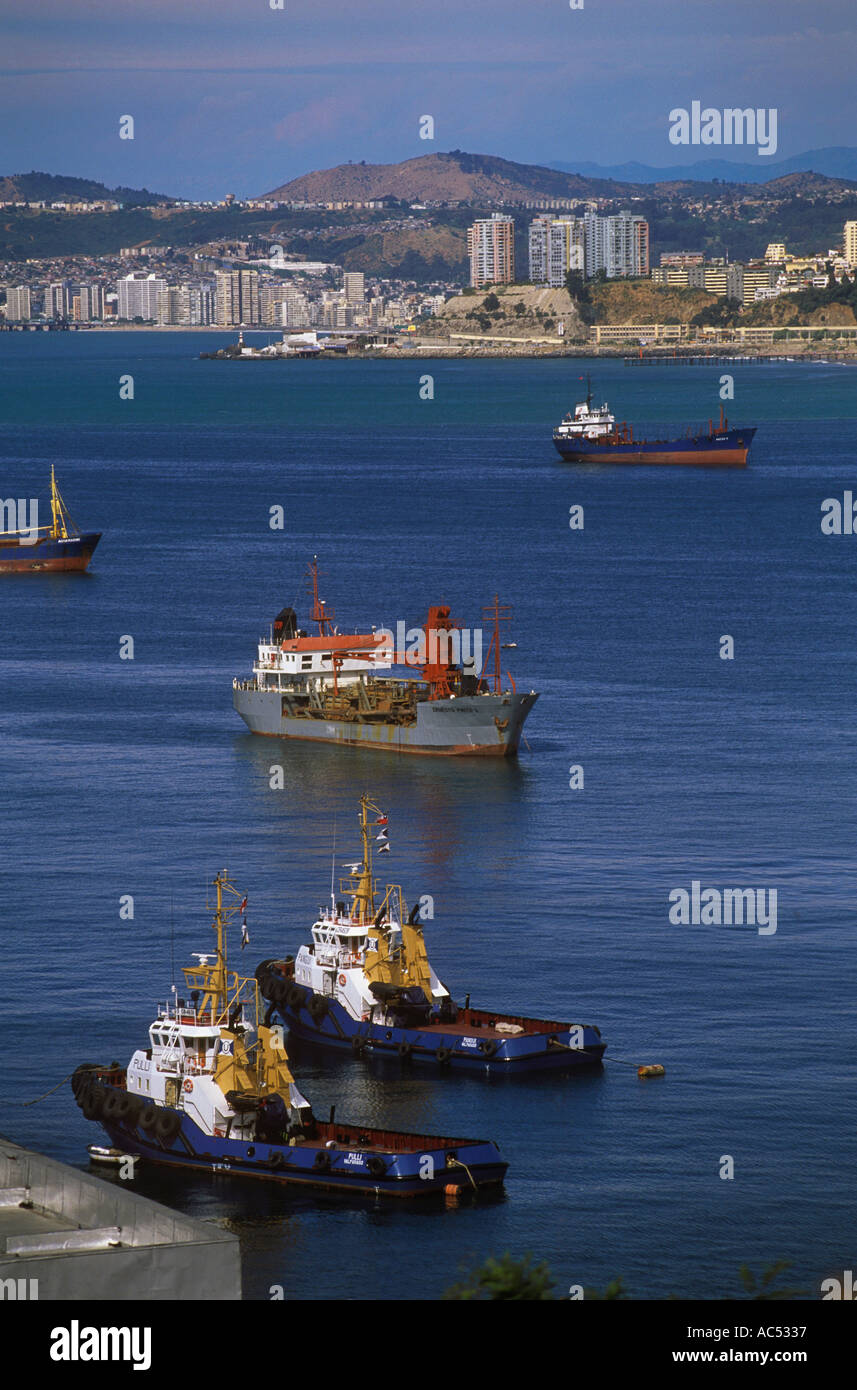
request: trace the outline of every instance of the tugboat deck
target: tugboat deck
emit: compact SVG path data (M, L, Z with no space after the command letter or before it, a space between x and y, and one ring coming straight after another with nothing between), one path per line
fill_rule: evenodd
M522 1035L541 1035L568 1030L571 1025L566 1022L554 1022L471 1010L460 1010L457 1021L439 1021L428 1024L420 1024L418 1030L422 1034L453 1034L457 1036L470 1036L481 1039L489 1038L497 1040L503 1040ZM511 1033L496 1026L491 1020L495 1020L521 1028L521 1033Z

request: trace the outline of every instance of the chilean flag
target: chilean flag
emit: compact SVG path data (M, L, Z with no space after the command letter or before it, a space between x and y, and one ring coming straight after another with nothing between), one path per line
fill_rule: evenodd
M244 912L246 909L248 900L246 895L245 895L238 909L239 912Z
M381 826L386 826L388 822L388 819L386 815L382 815L381 817L377 818L374 824Z

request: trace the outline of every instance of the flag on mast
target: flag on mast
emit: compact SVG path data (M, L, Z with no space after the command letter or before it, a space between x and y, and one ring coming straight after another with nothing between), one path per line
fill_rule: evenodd
M246 917L243 918L241 929L241 949L243 950L246 945L250 944L250 939L247 924Z

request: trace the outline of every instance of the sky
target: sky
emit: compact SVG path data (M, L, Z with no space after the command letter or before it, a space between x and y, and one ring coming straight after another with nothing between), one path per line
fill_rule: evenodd
M457 148L532 163L635 160L661 166L726 155L747 162L748 148L680 147L669 143L669 112L698 100L706 107L776 108L778 139L772 162L816 148L857 144L854 128L857 57L857 0L582 0L582 9L565 0L281 0L198 0L0 0L0 175L38 170L199 199L259 195L300 174L350 160L385 163ZM120 116L134 117L134 140L119 140ZM433 116L435 139L419 139L419 120Z

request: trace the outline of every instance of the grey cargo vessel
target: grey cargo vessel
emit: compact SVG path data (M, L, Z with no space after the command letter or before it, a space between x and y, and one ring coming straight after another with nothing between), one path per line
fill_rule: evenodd
M333 628L334 613L318 597L318 574L315 559L310 567L313 602L312 618L319 630L313 637L298 627L294 609L283 609L259 644L250 680L233 680L233 706L254 734L430 755L516 756L524 723L538 696L536 692L518 693L510 676L508 689L503 687L500 662L500 623L508 618L508 610L496 600L487 613L494 626L485 660L481 663L481 630L477 642L451 622L447 606L430 607L426 626L406 634L378 628L367 633L341 634ZM418 675L394 675L392 666L419 667ZM493 675L487 675L493 652Z

